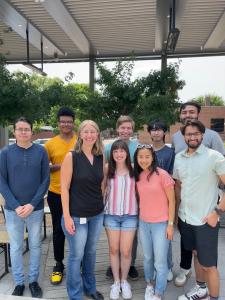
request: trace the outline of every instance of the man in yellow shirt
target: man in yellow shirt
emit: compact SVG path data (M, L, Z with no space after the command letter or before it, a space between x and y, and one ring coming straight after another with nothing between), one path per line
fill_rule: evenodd
M63 275L64 266L63 262L64 256L64 249L65 237L61 226L62 208L61 199L60 176L60 168L65 156L69 151L73 149L76 142L77 138L74 132L74 121L75 117L74 113L71 109L67 108L61 108L57 114L58 124L60 133L56 136L49 140L45 145L48 156L50 163L50 183L47 200L50 210L52 218L53 230L53 246L54 256L56 263L53 269L50 280L52 284L56 285L61 283Z

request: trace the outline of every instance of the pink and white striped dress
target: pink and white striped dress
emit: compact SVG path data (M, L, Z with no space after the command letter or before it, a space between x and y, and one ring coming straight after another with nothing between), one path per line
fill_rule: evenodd
M115 175L115 178L111 179L108 180L107 187L107 191L105 199L106 204L105 209L105 214L116 215L122 216L123 215L137 215L138 213L138 209L136 196L135 189L135 182L134 178L131 178L128 173L127 175Z

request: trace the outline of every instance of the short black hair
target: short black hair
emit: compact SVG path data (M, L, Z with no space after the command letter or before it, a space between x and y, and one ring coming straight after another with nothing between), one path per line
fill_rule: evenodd
M154 119L156 120L151 121L149 124L147 129L148 131L149 132L153 130L162 129L165 133L168 130L166 125L163 121L159 119Z
M180 107L180 114L182 110L186 108L186 106L193 106L197 108L199 114L201 110L201 105L196 102L192 101L187 101L189 102L182 103Z
M31 121L25 117L22 116L17 119L15 121L13 125L14 130L14 132L16 128L16 124L19 122L24 122L29 124L32 131L33 127L33 125Z
M203 134L205 133L205 127L203 123L198 120L188 120L184 126L182 128L181 126L181 131L182 135L186 135L185 134L186 129L188 126L197 127L199 131Z
M61 107L63 108L60 108L57 114L57 118L58 122L60 118L62 116L68 116L72 117L72 118L74 122L75 117L75 113L70 108L66 107Z

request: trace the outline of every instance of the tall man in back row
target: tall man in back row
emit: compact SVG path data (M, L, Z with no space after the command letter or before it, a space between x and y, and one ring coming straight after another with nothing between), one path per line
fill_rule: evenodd
M176 195L176 199L179 204L178 217L178 226L180 231L184 249L193 251L196 277L196 284L194 288L187 293L179 297L178 300L218 300L219 294L219 274L217 269L218 249L218 235L219 225L218 221L220 216L225 210L225 193L218 206L218 184L220 179L225 184L225 157L217 151L208 148L202 144L205 129L204 125L198 120L187 121L185 125L181 128L181 132L188 147L176 155L174 166L173 176L176 181L175 187Z
M59 110L57 114L58 126L59 130L59 134L51 139L45 144L45 148L48 154L50 165L50 184L49 188L47 201L49 206L52 218L53 232L53 246L54 256L56 263L53 269L50 280L52 284L56 285L61 283L63 277L64 263L63 265L64 253L64 249L65 237L61 226L62 210L61 198L60 177L60 173L61 165L63 161L65 156L69 151L73 149L76 142L77 138L74 132L74 121L75 117L74 113L71 109L63 107Z
M180 287L180 286L184 286L191 274L192 252L184 249L182 237L181 238L181 255L180 270L175 279L175 285ZM192 101L181 104L180 109L180 122L184 125L188 121L198 120L201 109L201 106L197 103ZM219 152L223 155L225 155L225 150L223 142L218 133L210 129L206 128L203 138L202 143L209 148L215 150ZM185 150L187 146L185 142L184 136L182 134L180 129L172 137L172 146L175 150L176 154L183 150Z
M135 124L133 120L130 116L120 116L117 121L116 125L116 129L118 136L118 138L124 140L127 144L129 149L131 161L133 163L134 154L136 150L138 144L137 140L131 140L132 135L133 135ZM132 257L130 269L128 273L129 278L132 280L137 280L138 278L138 272L136 268L135 267L135 263L137 251L137 235L136 233L133 243L132 253ZM105 147L105 156L107 161L109 160L112 143L111 144L107 144ZM112 278L112 272L111 267L108 267L108 268L106 272L106 277L108 278Z

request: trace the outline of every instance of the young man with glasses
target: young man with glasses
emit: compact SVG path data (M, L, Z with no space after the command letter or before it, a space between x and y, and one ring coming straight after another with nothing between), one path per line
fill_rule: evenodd
M203 139L205 131L204 125L198 120L186 121L186 123L181 129L187 148L176 155L174 166L173 176L176 181L175 187L176 195L176 199L179 204L178 211L178 227L180 231L184 249L193 252L195 264L196 282L195 287L185 294L179 297L178 300L194 300L198 299L211 300L217 300L219 296L219 274L217 269L219 217L225 211L225 193L218 206L218 184L220 179L225 184L225 159L222 154L203 145Z
M175 285L180 287L185 285L187 281L191 274L192 252L184 249L183 244L182 237L181 240L181 256L180 269L174 281ZM180 120L183 125L185 125L187 121L191 121L198 120L201 109L201 106L197 103L192 101L181 104L180 111ZM209 148L215 150L219 152L223 155L225 155L225 150L223 142L218 133L210 129L206 128L204 134L202 143ZM184 137L179 129L172 137L172 146L175 150L176 154L186 149L186 145Z
M45 145L48 154L50 165L50 183L47 200L50 210L52 218L53 232L53 246L54 258L56 262L55 266L53 267L53 271L50 278L50 282L54 285L60 284L62 280L64 267L63 261L64 257L64 252L65 236L62 229L61 225L62 211L61 196L60 179L60 173L61 165L63 161L65 156L69 151L74 149L77 138L74 132L74 123L75 117L74 113L71 109L67 108L61 108L57 114L59 134L48 141Z
M48 188L49 182L49 164L47 154L45 150L42 146L31 142L32 136L32 123L24 117L20 117L14 124L14 135L16 139L16 143L5 147L1 152L0 157L0 192L5 200L5 209L6 225L10 241L10 254L12 266L12 273L16 286L12 294L15 296L22 296L25 288L25 281L23 261L23 254L24 232L26 226L28 232L30 256L29 261L29 270L28 275L29 287L32 297L38 298L42 298L42 290L38 283L41 255L41 233L44 209L44 196Z

